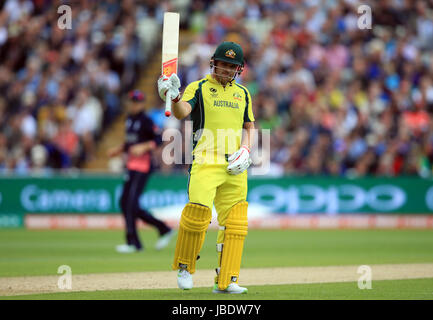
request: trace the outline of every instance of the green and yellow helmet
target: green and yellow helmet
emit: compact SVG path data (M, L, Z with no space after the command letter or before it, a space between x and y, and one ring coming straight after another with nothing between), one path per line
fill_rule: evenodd
M225 41L220 44L216 49L214 54L212 57L213 60L217 60L242 66L244 65L244 58L243 51L240 45L236 43L232 42Z
M222 61L234 64L239 66L236 73L239 75L242 73L244 66L244 56L242 48L240 45L234 42L224 41L217 47L211 59L210 64L211 70L214 66L214 61Z

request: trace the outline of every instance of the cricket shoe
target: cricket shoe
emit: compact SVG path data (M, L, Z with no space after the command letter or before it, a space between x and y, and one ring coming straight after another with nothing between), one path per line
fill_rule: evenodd
M221 290L219 289L217 284L215 284L212 292L215 293L234 294L246 294L248 291L248 289L244 287L240 287L237 283L231 282L225 290Z
M177 279L178 287L183 290L187 290L192 289L193 285L192 275L185 269L179 269L178 272Z
M168 245L175 234L175 231L171 230L170 231L161 236L160 237L157 242L155 246L156 251L157 250L161 250L168 246Z
M120 245L117 245L116 247L116 251L119 253L132 253L141 251L143 249L138 249L133 245L124 244Z

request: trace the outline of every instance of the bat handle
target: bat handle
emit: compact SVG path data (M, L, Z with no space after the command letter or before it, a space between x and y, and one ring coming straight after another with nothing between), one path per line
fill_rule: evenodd
M172 101L169 93L167 92L165 104L165 113L166 117L169 117L171 114L171 107Z

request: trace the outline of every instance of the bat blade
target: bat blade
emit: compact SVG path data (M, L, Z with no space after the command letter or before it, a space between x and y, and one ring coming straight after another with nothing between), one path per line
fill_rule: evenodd
M161 71L163 75L169 76L174 73L177 73L178 57L179 31L179 19L180 17L179 13L171 12L165 12L164 15L163 29L162 50L162 69ZM167 117L171 115L171 99L174 98L167 95L166 100L166 104L165 113Z

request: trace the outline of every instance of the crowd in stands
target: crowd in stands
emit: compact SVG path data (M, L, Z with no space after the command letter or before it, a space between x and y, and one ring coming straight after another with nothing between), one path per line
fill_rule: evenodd
M252 96L257 128L271 130L270 175L294 174L363 176L368 175L390 176L407 175L432 176L433 155L433 2L421 0L360 1L356 0L224 0L214 1L190 0L186 26L196 37L180 58L179 76L184 86L209 74L209 59L218 44L225 40L237 42L244 48L246 67L238 81L249 89ZM73 8L73 27L70 31L57 28L57 8L63 1L35 0L5 0L0 5L0 169L13 168L17 173L38 166L38 159L45 156L50 160L45 165L53 168L78 167L91 155L96 140L119 112L122 95L133 86L146 59L143 40L146 30L139 32L140 19L152 18L161 23L165 1L77 1ZM371 29L361 29L358 23L362 13L357 12L361 4L369 5L372 14ZM156 105L155 120L161 122L162 107ZM173 171L180 167L163 167L164 171Z
M242 44L245 53L246 67L239 81L249 89L252 95L256 126L261 129L269 129L271 133L271 175L294 174L363 176L368 175L390 176L407 175L420 175L426 178L432 174L433 148L433 2L402 0L372 1L343 0L267 1L252 0L204 2L196 0L192 2L189 27L197 38L180 60L183 64L181 75L183 84L202 78L209 70L209 59L216 45L226 39ZM371 29L360 29L357 23L364 11L358 13L358 6L368 4L372 12Z
M118 1L114 0L99 1L23 0L6 0L0 2L0 171L25 174L34 169L48 170L52 169L79 168L94 155L95 144L121 110L122 96L136 84L140 71L147 60L153 46L150 27L160 23L163 10L156 1L146 1L146 6L133 0ZM70 8L58 10L65 3Z

